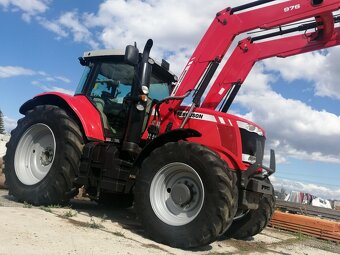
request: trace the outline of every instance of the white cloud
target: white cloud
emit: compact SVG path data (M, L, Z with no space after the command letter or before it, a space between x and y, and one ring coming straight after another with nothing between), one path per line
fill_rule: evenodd
M91 46L91 48L95 49L99 47L99 43L92 37L94 37L91 31L85 26L81 16L80 16L76 10L71 12L67 12L61 15L58 19L50 21L44 17L38 16L36 18L37 22L42 26L48 30L56 34L58 40L62 38L66 38L71 35L74 41L79 43L80 42L85 43Z
M30 1L24 0L0 0L0 5L7 10L7 9L12 8L12 12L13 11L19 10L23 12L22 17L24 21L29 22L30 22L32 16L42 13L46 12L47 9L50 2L50 0L28 0Z
M3 117L5 129L7 133L11 133L9 132L13 129L17 126L17 120L12 119L7 116L5 116Z
M35 75L36 73L36 72L30 69L25 68L17 66L0 66L0 78L8 78L18 76L28 76Z
M0 78L7 78L19 76L33 76L38 79L30 81L32 82L30 83L39 87L43 90L46 91L53 91L60 92L72 95L74 95L74 91L57 86L48 86L42 84L46 83L61 83L59 82L67 83L71 83L71 80L63 76L52 76L47 73L43 71L38 71L38 72L33 70L21 67L15 66L0 66ZM9 118L7 123L11 123Z
M88 26L98 26L104 28L103 32L102 39L106 46L122 46L129 42L133 42L136 40L141 43L145 42L147 38L153 38L157 41L159 45L163 45L170 50L181 45L181 47L192 47L191 43L204 31L203 27L206 27L210 23L209 16L213 17L214 14L225 5L216 1L212 2L204 8L201 8L201 1L187 1L166 0L154 1L128 1L118 0L116 1L106 1L100 5L99 12L95 15L88 15L87 20ZM143 15L137 15L132 18L131 13L140 13Z
M72 90L53 85L46 85L46 83L54 84L62 82L64 83L68 83L72 82L67 78L62 76L51 76L48 74L44 72L40 72L40 76L41 75L44 77L41 79L31 81L31 84L36 86L43 90L44 91L49 92L53 91L54 92L59 92L71 95L74 95L75 92Z
M264 61L267 70L272 70L278 72L286 81L303 80L311 81L316 95L318 96L329 97L337 99L340 99L340 73L338 69L340 62L340 47L330 48L331 49L305 54L299 55L286 59L272 58Z
M55 76L54 78L64 82L67 83L71 83L71 80L63 76Z
M264 73L264 65L257 64L247 79L235 101L240 104L249 111L244 117L258 123L266 129L268 140L267 147L272 146L281 153L280 161L285 161L286 157L290 157L327 162L340 163L340 149L338 142L340 139L340 116L324 111L318 111L298 100L286 99L271 89L270 84L274 81L271 75Z
M55 83L57 82L60 83L60 81L64 83L71 83L71 80L63 76L51 76L48 74L44 72L38 72L39 75L43 76L43 78L38 80L33 80L31 83L34 85L36 85L47 82L52 83L52 82Z
M317 184L307 183L296 181L278 178L274 176L271 176L270 178L273 184L274 188L280 191L282 187L288 191L295 191L307 193L326 199L335 199L340 200L340 189L333 189Z
M170 64L170 70L179 76L183 70L184 67L188 60L192 54L192 50L184 49L182 50L175 52L177 53L171 54L168 58L167 56L167 60Z
M57 34L57 39L59 39L67 37L69 35L62 27L57 21L50 21L45 18L38 16L36 19L40 25L47 29L48 30L56 34Z
M56 80L52 77L48 77L44 79L49 82L55 81Z
M83 25L78 14L78 12L74 11L72 12L67 12L61 16L58 20L58 23L64 27L65 28L70 30L73 35L73 38L75 42L85 42L88 44L93 48L98 48L98 44L96 41L92 39L92 34L87 27Z
M42 89L44 91L49 92L53 91L54 92L58 92L70 95L74 95L74 91L63 88L57 86L53 86L39 85L39 83L36 83L38 84L34 84L36 85Z
M48 76L48 74L46 72L42 71L38 71L38 74L42 76Z
M50 75L47 73L43 71L35 71L31 69L26 68L17 66L0 66L0 78L8 78L20 76L35 76L35 78L39 78L39 76L43 78L37 79L39 80L34 80L31 82L33 85L37 85L41 83L48 82L56 82L71 83L71 80L66 77L60 75L54 76ZM64 90L67 91L70 95L69 91L70 92L69 90ZM54 87L57 88L59 87Z
M44 76L44 81L51 82L58 82L62 81L64 83L71 83L71 80L66 77L62 76L51 76L45 73L44 72L42 76Z
M212 21L217 12L227 7L225 3L220 1L216 1L210 2L208 6L205 1L189 0L185 1L173 0L148 0L144 1L136 0L119 0L113 1L107 0L99 5L99 11L96 13L80 13L76 10L63 13L59 18L50 20L38 14L45 12L48 8L50 0L31 0L20 8L24 13L24 19L29 21L34 14L37 21L43 27L57 35L57 39L66 38L71 34L74 41L88 44L93 48L97 48L102 44L107 48L123 48L127 44L131 44L136 41L142 48L148 38L152 38L156 41L156 46L153 51L160 58L165 51L171 51L175 52L182 48L192 52L195 45L199 40ZM0 4L6 7L11 5L16 6L18 1L10 0L0 0ZM232 5L245 3L249 1L242 0ZM19 0L21 3L25 0Z
M181 49L186 49L192 52L196 44L207 28L212 21L217 11L221 10L226 7L226 3L219 1L212 1L207 5L205 1L189 0L185 1L173 0L161 0L157 1L153 0L141 1L134 0L126 1L123 0L111 1L106 0L100 5L98 13L89 13L84 16L85 23L87 27L94 28L101 30L99 34L101 41L106 48L123 48L127 44L131 44L137 42L141 49L148 38L154 39L155 43L153 50L153 56L167 52L177 52Z

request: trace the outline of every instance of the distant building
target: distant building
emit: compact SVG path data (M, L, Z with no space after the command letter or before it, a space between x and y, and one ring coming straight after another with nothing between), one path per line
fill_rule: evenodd
M334 207L332 207L336 210L339 210L340 212L340 201L339 200L335 200L334 203Z
M317 197L308 193L293 191L286 195L286 196L284 200L287 201L297 203L310 205L320 207L331 209L332 209L332 207L330 201L328 200Z

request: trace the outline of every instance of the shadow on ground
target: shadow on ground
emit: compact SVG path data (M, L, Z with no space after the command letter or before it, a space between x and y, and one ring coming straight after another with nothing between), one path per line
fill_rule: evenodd
M88 215L86 216L99 218L114 223L118 223L122 228L127 230L144 238L149 239L149 238L139 220L134 208L132 207L121 209L123 208L117 208L114 206L103 205L99 204L95 201L85 200L72 199L69 206L79 214ZM192 249L188 249L188 251L203 252L212 250L212 245L207 245L198 248Z

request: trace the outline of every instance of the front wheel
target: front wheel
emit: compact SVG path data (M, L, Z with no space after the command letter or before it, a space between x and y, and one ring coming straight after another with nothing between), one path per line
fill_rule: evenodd
M43 106L36 106L34 109L27 112L24 118L18 121L18 126L12 131L10 140L7 144L7 152L5 158L5 167L4 172L6 176L6 180L9 190L9 194L13 195L20 201L25 201L36 205L59 204L65 203L70 198L76 194L77 190L72 184L77 174L83 145L83 140L81 132L75 121L62 109L56 106L45 105Z
M266 227L270 220L274 211L275 205L275 199L274 194L270 195L264 194L260 200L258 209L252 210L238 211L234 218L233 222L229 228L224 235L224 237L239 239L246 239L258 234ZM269 178L265 181L270 184Z
M227 166L225 162L221 160L217 154L202 145L186 142L167 143L155 150L144 161L136 180L135 199L135 208L148 234L156 241L180 248L190 248L205 245L215 241L220 234L229 226L233 216L234 196L234 176Z

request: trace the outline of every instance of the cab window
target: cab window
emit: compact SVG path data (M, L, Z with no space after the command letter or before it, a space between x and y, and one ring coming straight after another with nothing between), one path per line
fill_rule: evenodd
M170 95L170 93L169 84L163 80L162 80L158 78L153 74L150 81L149 93L149 97L152 99L161 100Z

